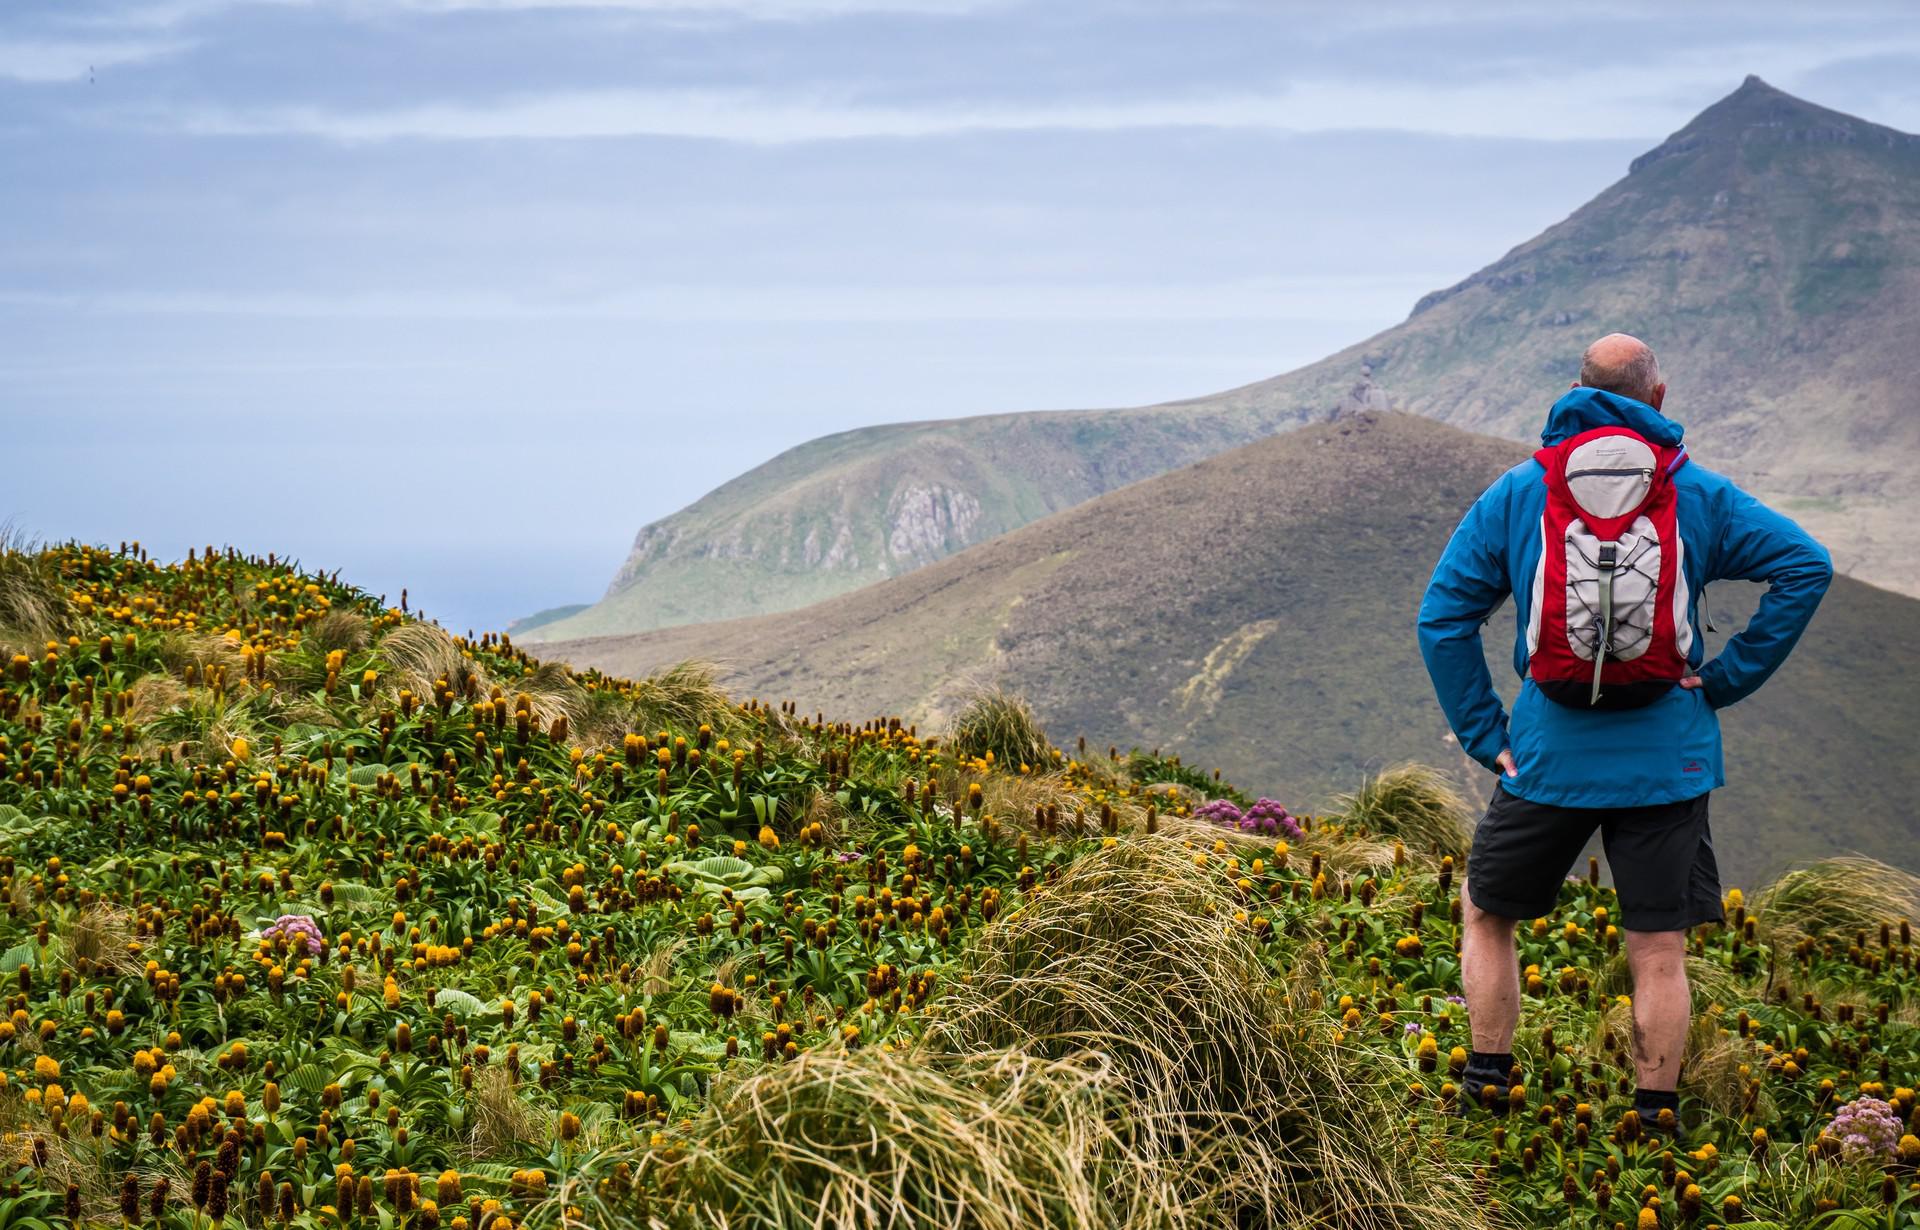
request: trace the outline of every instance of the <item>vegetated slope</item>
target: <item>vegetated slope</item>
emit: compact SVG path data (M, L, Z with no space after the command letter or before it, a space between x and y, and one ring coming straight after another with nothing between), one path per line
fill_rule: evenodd
M1526 456L1525 448L1412 416L1360 414L1256 443L1098 498L902 578L782 615L545 646L550 655L628 675L695 655L725 662L738 690L834 710L887 710L937 724L974 681L996 680L1027 696L1056 739L1083 733L1098 746L1162 746L1294 805L1319 805L1372 769L1409 757L1456 766L1475 792L1489 785L1452 745L1417 652L1413 617L1433 565L1464 509L1500 473ZM1727 712L1730 784L1719 805L1728 870L1746 881L1791 861L1851 847L1905 864L1917 864L1912 798L1920 797L1920 766L1904 745L1920 721L1914 690L1887 682L1920 678L1920 602L1844 578L1837 580L1800 652L1760 696ZM1722 583L1709 592L1725 638L1749 613L1757 587ZM1512 610L1497 612L1487 634L1496 681L1511 692Z
M456 638L335 579L227 551L171 564L76 543L28 553L0 544L0 956L9 1001L0 1028L0 1140L12 1161L0 1225L49 1226L693 1230L717 1226L1172 1230L1261 1225L1393 1230L1712 1225L1905 1227L1920 1161L1915 947L1920 878L1862 859L1796 869L1690 937L1694 1005L1675 1124L1631 1112L1634 1044L1617 896L1588 877L1561 884L1551 913L1515 937L1526 979L1504 1116L1464 1104L1455 1082L1472 1033L1458 997L1463 810L1427 769L1411 768L1347 813L1300 822L1157 756L1074 759L1025 738L1040 771L954 738L935 743L890 718L830 723L722 694L697 668L631 681L568 673L493 636Z
M1401 409L1478 430L1530 441L1546 406L1575 375L1583 346L1605 331L1634 331L1657 347L1672 387L1670 407L1689 427L1695 449L1754 490L1787 506L1833 547L1840 570L1903 592L1920 594L1920 541L1906 530L1920 512L1920 486L1905 463L1920 447L1912 390L1920 370L1910 339L1920 331L1920 139L1804 102L1753 78L1633 164L1630 173L1568 218L1457 285L1424 297L1406 322L1304 369L1210 397L1138 409L1013 414L859 429L814 440L736 478L684 510L643 529L600 603L529 632L548 641L786 610L905 572L1115 487L1350 407Z

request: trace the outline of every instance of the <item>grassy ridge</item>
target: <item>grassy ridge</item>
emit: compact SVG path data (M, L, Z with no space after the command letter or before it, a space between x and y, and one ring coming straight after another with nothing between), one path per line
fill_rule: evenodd
M1441 765L1471 794L1487 791L1486 775L1452 746L1418 652L1412 624L1428 577L1460 515L1494 478L1527 455L1523 447L1404 415L1359 415L1275 437L1110 494L904 577L786 615L547 646L556 657L634 676L694 654L727 663L729 686L843 712L879 708L938 725L979 682L996 680L1024 694L1044 727L1062 738L1083 733L1096 746L1180 749L1244 785L1308 807L1322 807L1368 772L1409 758ZM1920 723L1920 699L1885 681L1920 677L1920 601L1839 578L1790 663L1756 697L1725 713L1729 785L1714 802L1724 868L1737 880L1755 883L1793 863L1849 848L1915 868L1914 797L1920 797L1920 764L1902 743ZM1708 590L1721 630L1708 636L1715 651L1751 612L1757 587L1725 582ZM1498 611L1484 633L1495 684L1512 695L1512 605Z
M1632 1044L1610 891L1579 879L1520 941L1527 986L1509 1117L1453 1114L1466 1022L1457 1002L1457 852L1469 813L1425 771L1370 784L1334 815L1240 824L1232 790L1171 760L1054 751L1015 700L989 694L955 728L987 749L971 753L891 719L835 724L720 694L697 667L629 681L543 666L500 638L455 639L326 578L224 553L163 567L121 550L0 551L0 885L8 1018L0 1022L0 1224L313 1227L790 1226L1670 1226L1724 1222L1902 1228L1918 1224L1920 1009L1911 927L1920 880L1870 862L1809 867L1693 937L1698 1016L1683 1081L1685 1142L1668 1144L1626 1111Z

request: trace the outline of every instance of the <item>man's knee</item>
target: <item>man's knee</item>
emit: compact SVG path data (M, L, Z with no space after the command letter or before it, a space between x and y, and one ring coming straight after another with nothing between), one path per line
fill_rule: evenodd
M1512 932L1517 926L1518 920L1481 909L1473 902L1468 882L1463 881L1461 890L1462 906L1462 921L1464 926L1477 930L1500 931Z
M1685 977L1686 931L1649 932L1628 930L1625 934L1629 966L1636 977L1678 974Z

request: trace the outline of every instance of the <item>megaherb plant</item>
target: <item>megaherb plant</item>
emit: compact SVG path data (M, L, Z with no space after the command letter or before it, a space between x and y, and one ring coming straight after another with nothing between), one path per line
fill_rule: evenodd
M1436 1226L1916 1226L1914 880L1890 868L1844 863L1805 869L1693 939L1699 1008L1678 1123L1640 1123L1627 1111L1632 1037L1612 894L1592 877L1568 884L1555 914L1523 934L1526 1005L1515 1088L1498 1110L1462 1106L1449 1078L1468 1041L1457 985L1457 807L1412 771L1363 791L1338 817L1224 827L1205 806L1248 797L1168 756L1054 750L1015 704L957 749L890 717L850 725L724 694L697 663L634 682L534 662L503 637L458 638L324 575L211 549L162 566L132 547L27 549L0 550L0 1224L515 1229L522 1226Z

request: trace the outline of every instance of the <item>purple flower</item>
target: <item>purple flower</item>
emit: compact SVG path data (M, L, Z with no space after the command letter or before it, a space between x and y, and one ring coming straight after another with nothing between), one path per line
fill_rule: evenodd
M313 919L307 915L287 914L278 917L274 923L263 931L262 938L270 941L277 938L284 938L293 947L298 947L303 941L310 955L318 954L324 946L324 940L321 930Z
M1838 1111L1826 1129L1827 1133L1840 1139L1844 1156L1851 1161L1870 1161L1895 1155L1902 1128L1901 1121L1888 1102L1869 1096L1862 1096L1848 1103Z
M1267 836L1283 835L1297 839L1302 835L1302 830L1284 806L1273 800L1262 797L1244 811L1229 799L1215 799L1192 812L1193 818L1246 832Z
M1403 1028L1403 1035L1409 1037L1420 1034L1423 1030L1423 1026L1416 1022L1407 1022Z
M1445 1002L1454 1005L1464 1007L1468 1004L1464 997L1456 995L1449 995L1445 997Z
M834 856L837 862L843 864L849 863L858 859L862 856L857 850L843 850L837 852Z

